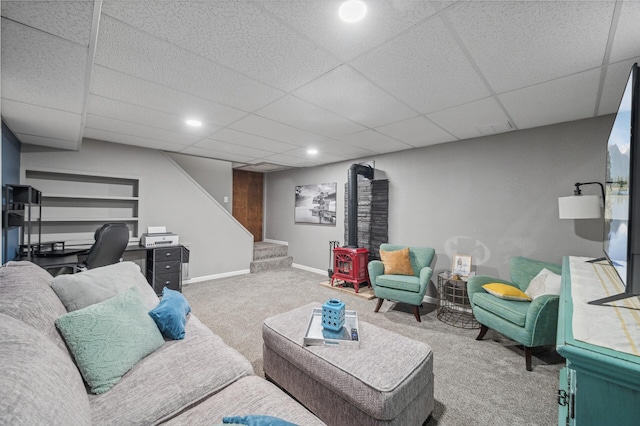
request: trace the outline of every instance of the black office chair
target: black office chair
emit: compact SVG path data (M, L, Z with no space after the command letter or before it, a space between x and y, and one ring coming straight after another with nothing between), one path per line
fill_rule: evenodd
M129 229L125 223L107 223L97 230L94 235L95 241L88 254L85 260L79 267L79 270L90 269L113 264L119 262L129 242Z

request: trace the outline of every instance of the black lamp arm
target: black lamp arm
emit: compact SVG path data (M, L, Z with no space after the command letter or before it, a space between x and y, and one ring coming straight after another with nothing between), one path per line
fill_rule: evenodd
M575 186L574 195L581 195L581 193L580 186L585 185L596 184L600 186L603 202L605 199L605 195L604 186L599 182L586 182L584 183L575 183Z

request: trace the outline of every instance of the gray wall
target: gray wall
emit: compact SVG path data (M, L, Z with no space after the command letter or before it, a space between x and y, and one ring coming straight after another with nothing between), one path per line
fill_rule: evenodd
M389 178L389 242L435 248L437 255L434 271L450 270L453 253L471 255L476 273L508 278L508 262L513 255L520 255L560 263L564 255L601 256L602 220L560 220L558 216L557 197L572 194L575 182L604 181L606 141L613 116L596 118L415 149L367 158L359 161L375 160L376 178ZM343 199L348 167L355 161L311 168L288 170L266 174L266 211L265 238L287 242L295 263L325 271L329 266L329 240L343 240L344 215L338 214L336 227L294 224L294 186L337 181L339 203ZM600 194L598 186L584 186L584 194ZM433 287L428 293L434 296Z
M232 189L233 185L232 172L232 163L225 161L174 153L166 153L176 162L215 199L229 212L232 213Z
M24 171L28 169L75 172L80 173L137 176L140 181L140 229L144 231L148 226L165 225L169 231L179 234L180 242L189 245L190 251L189 276L193 279L248 270L253 256L253 237L238 222L177 164L161 151L91 140L85 140L80 151L62 151L23 144L21 159L21 173L24 180Z

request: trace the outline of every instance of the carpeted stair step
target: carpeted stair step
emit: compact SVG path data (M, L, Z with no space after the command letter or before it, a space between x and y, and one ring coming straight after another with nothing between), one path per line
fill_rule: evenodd
M261 242L254 243L253 258L255 260L284 257L288 256L288 246L280 244Z
M262 259L255 260L251 262L250 267L250 273L253 273L282 268L291 268L293 261L293 256L281 256L279 257L273 257Z

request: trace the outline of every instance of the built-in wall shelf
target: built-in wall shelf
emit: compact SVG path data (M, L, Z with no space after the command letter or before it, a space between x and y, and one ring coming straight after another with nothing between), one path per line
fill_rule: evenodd
M98 174L85 174L63 171L41 170L25 170L25 181L31 185L38 186L42 193L42 207L41 226L43 242L57 241L78 242L93 241L94 233L102 224L112 222L125 222L130 230L130 239L134 240L139 238L139 207L140 179L132 177Z

